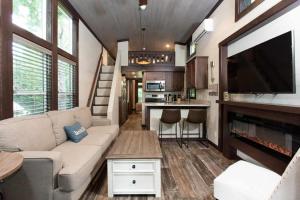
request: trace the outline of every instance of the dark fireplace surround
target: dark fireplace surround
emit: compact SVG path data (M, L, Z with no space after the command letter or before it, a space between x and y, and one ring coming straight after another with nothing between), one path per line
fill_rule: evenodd
M219 102L223 108L223 121L221 123L223 138L222 142L223 144L223 154L227 157L232 159L237 158L237 149L245 153L279 174L283 173L284 170L289 162L300 146L300 107L281 106L243 102L223 101L224 102Z

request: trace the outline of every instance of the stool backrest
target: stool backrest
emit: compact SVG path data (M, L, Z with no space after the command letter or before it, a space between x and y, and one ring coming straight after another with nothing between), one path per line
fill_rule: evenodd
M299 149L287 167L283 174L279 183L273 192L269 200L299 200L300 198L300 147Z
M181 118L181 113L179 109L164 109L162 112L161 120L164 124L165 123L171 124L180 122Z
M206 114L206 110L202 110L190 109L188 115L187 119L186 120L191 123L202 123L206 122L207 115Z

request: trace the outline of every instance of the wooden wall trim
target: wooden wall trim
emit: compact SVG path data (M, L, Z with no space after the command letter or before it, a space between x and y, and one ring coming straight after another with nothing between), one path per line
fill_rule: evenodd
M276 112L280 112L290 114L295 114L300 115L300 106L281 105L268 104L260 103L243 102L231 101L217 101L217 103L225 105L230 106L240 107L253 109L258 110L256 109L263 110L272 111Z
M51 106L50 110L57 110L58 108L58 68L58 50L57 43L58 45L57 32L57 26L58 22L57 11L58 2L56 0L52 0L52 7L51 5L52 13L52 25L51 29L52 41L52 73L52 77L51 82L52 80L52 84L51 91L52 89L51 100Z
M38 45L51 51L52 49L52 43L41 38L26 30L21 28L18 26L14 24L12 24L12 32L17 35L29 41ZM53 40L53 35L52 38Z
M59 48L57 48L57 51L58 55L59 55L68 59L76 63L77 63L79 59L77 59L79 58Z
M235 0L235 22L236 22L250 12L265 0L257 0L252 3L247 8L241 12L240 11L239 6L239 2L242 0Z
M102 57L104 48L102 46L101 54L100 52L100 57L99 57L96 69L96 72L95 72L92 84L89 95L88 101L87 103L87 107L91 106L93 100L96 87L102 67L102 63L103 59Z
M13 83L12 76L13 78L12 59L12 22L11 24L12 18L12 0L1 0L0 3L1 14L0 21L0 120L12 117L13 115Z

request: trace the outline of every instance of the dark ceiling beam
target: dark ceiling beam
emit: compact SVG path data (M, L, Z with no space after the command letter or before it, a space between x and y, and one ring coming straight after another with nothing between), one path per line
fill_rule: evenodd
M77 11L72 5L69 1L70 0L64 0L66 1L62 1L62 4L67 8L74 14L79 18L92 34L98 41L107 51L110 56L115 60L116 58L112 52L110 50L102 41L96 34L93 30Z

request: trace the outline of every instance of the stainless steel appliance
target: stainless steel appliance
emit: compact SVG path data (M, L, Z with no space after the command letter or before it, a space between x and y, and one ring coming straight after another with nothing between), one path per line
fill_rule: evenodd
M146 94L145 97L145 102L165 102L164 94Z
M146 87L145 85L146 91L151 92L165 91L165 80L156 80L154 81L146 81Z

